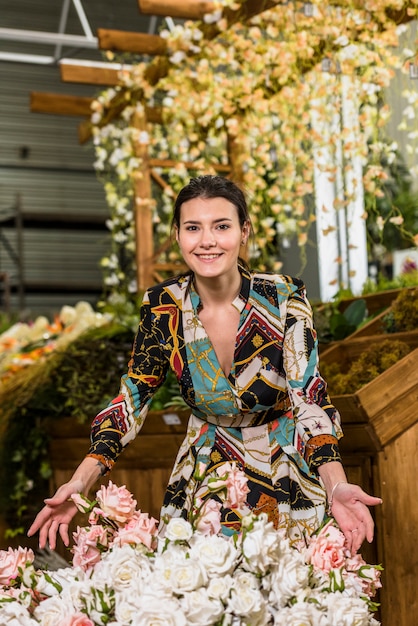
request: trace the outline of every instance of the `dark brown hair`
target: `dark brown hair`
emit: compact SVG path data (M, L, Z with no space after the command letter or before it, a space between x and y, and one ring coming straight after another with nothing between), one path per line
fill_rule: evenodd
M181 189L176 199L174 207L172 222L172 226L179 228L180 224L181 207L183 203L195 198L214 198L221 197L229 201L236 207L241 228L247 222L251 225L247 202L244 194L238 185L228 179L221 176L213 175L203 175L191 179L189 183Z

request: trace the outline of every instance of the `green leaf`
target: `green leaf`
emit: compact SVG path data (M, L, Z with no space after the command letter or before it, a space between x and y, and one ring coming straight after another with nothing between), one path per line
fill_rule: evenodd
M366 300L362 298L358 300L353 301L345 310L343 314L348 323L356 328L360 325L360 324L365 318L367 313L367 309Z

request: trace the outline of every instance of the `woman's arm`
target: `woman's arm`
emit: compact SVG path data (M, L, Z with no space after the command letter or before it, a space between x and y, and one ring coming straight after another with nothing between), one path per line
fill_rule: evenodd
M88 493L99 477L111 469L117 457L127 443L135 437L142 425L148 411L148 407L155 392L163 382L169 365L161 353L161 344L155 337L153 331L152 316L149 304L144 297L145 304L141 307L141 317L132 352L127 374L122 377L120 393L93 421L91 432L91 445L87 455L77 468L70 480L61 486L51 498L44 499L45 505L35 519L28 532L29 537L39 531L39 544L42 549L48 543L51 549L55 549L57 532L59 533L65 545L69 544L68 526L78 510L70 499L72 493Z
M373 538L374 523L368 507L382 503L380 499L369 495L358 486L348 482L339 454L338 440L342 435L339 415L328 395L326 383L319 374L317 340L313 322L312 310L306 296L303 284L299 282L298 289L288 298L284 344L284 361L288 382L289 394L292 402L297 431L305 444L305 458L312 472L318 472L326 491L328 502L328 513L333 515L345 536L347 548L354 554L360 547L366 538L370 543Z
M71 495L75 493L82 493L86 495L104 472L104 466L95 459L91 458L85 458L80 464L69 481L61 486L53 496L44 500L45 505L36 517L27 534L30 537L39 531L39 547L44 548L48 542L50 549L55 549L56 545L56 538L58 531L66 547L69 545L69 537L68 528L71 521L77 512L77 508L71 500Z

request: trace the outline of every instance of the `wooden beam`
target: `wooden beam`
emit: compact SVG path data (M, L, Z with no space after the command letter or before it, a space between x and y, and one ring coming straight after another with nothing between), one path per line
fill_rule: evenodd
M125 52L136 53L154 56L167 54L167 44L166 40L158 35L155 35L125 31L104 29L98 28L97 35L99 43L99 48L103 50L115 50Z
M123 66L121 65L120 70L111 68L105 68L83 65L78 65L71 63L60 63L60 75L63 82L110 86L121 84L119 72L123 70Z
M148 144L137 141L134 146L136 156L140 161L140 168L133 176L134 185L135 211L136 245L137 281L139 291L145 290L152 284L153 276L153 271L152 264L154 252L153 241L153 205L149 159ZM145 113L135 112L133 118L133 126L139 131L149 131L146 115Z
M85 119L79 124L78 129L78 139L80 144L82 145L86 143L91 139L92 135L92 125L90 119Z
M214 10L214 3L209 0L138 0L138 2L141 13L187 19L201 20L206 13L209 13Z
M92 112L91 108L92 98L69 95L58 94L37 92L30 92L30 108L31 112L43 113L60 115L79 116L90 116Z
M188 19L203 20L205 14L212 12L216 8L213 2L197 0L138 0L140 8L143 13ZM255 16L278 5L287 3L283 0L243 0L239 8L236 11L226 6L223 11L223 16L230 25L239 21L244 21L250 19ZM214 24L214 28L210 27L209 30L219 32L218 28Z

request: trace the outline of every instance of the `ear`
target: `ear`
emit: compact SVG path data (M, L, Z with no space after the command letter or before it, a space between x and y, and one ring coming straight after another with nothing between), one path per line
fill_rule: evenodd
M174 226L175 239L176 239L177 244L179 244L179 231L177 226Z
M250 224L247 220L243 225L242 230L242 240L244 246L247 242L250 234L251 229Z

